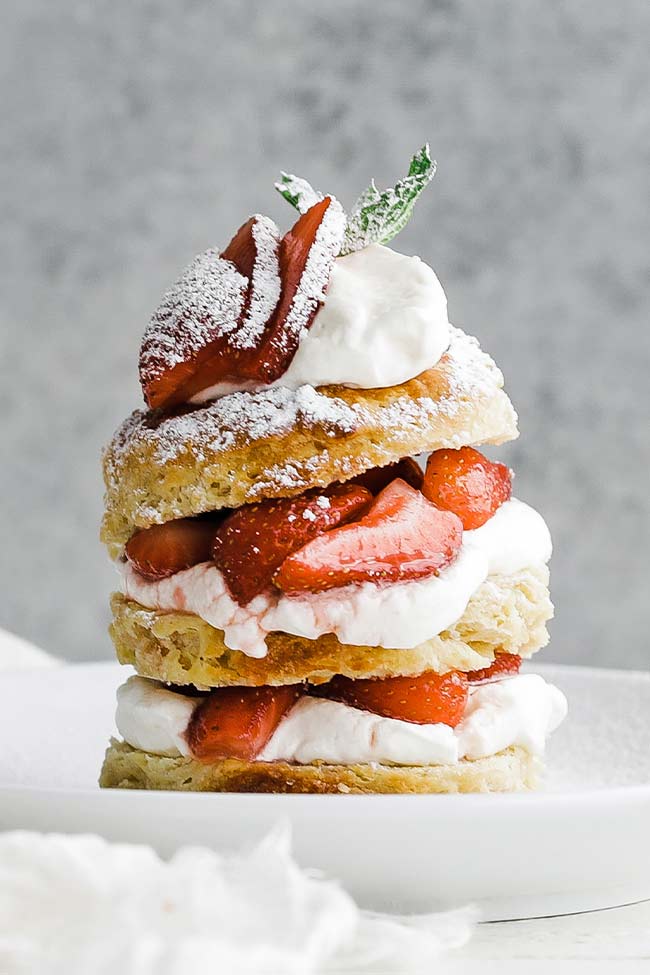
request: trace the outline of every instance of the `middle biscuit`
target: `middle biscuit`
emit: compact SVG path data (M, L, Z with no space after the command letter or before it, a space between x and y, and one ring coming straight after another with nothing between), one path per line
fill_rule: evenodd
M267 634L267 656L258 659L226 646L223 632L194 614L149 609L117 592L112 597L113 620L110 631L120 663L134 665L139 674L176 685L191 684L200 689L226 685L255 685L296 683L305 680L319 684L339 673L353 678L414 675L428 669L442 673L455 669L474 671L488 666L498 651L529 657L548 642L546 624L553 612L548 589L548 568L542 563L508 575L492 574L474 593L460 619L440 633L412 648L401 649L343 644L331 632L312 639L277 631Z

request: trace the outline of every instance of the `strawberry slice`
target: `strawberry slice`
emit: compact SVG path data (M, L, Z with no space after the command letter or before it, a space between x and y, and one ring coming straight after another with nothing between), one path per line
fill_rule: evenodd
M334 261L340 250L345 229L345 215L338 201L326 196L302 215L281 241L279 256L282 290L280 302L260 344L246 362L241 364L240 376L269 384L276 380L285 372L299 345L301 332L309 329L324 297Z
M128 560L141 575L150 580L155 580L165 578L199 563L211 560L213 541L218 522L185 518L158 525L136 532L126 545L125 553Z
M501 505L511 497L512 485L512 472L506 465L491 461L474 448L465 446L459 449L443 449L433 452L428 458L422 491L425 496L440 508L453 512L460 517L465 530L476 529L490 519Z
M198 392L225 380L235 380L246 373L246 364L256 360L267 325L278 305L281 292L279 257L280 236L276 226L271 220L258 214L252 217L242 226L221 255L223 259L230 261L249 282L244 308L235 332L222 338L215 346L212 354L197 370L179 393L182 401L187 401Z
M226 759L253 761L264 747L284 716L297 700L302 691L301 685L289 685L277 687L226 687L214 689L194 710L187 732L187 740L193 756L203 761L211 762Z
M353 518L365 509L371 501L371 494L361 486L344 484L333 486L322 492L311 491L298 497L267 501L242 507L228 516L216 530L212 552L214 560L223 573L230 592L241 605L245 605L270 585L274 574L286 557L319 535Z
M236 378L241 375L241 362L247 359L261 340L268 322L275 310L280 296L280 279L278 255L281 235L272 220L258 214L250 218L240 229L221 256L212 249L198 256L166 295L153 317L143 339L140 356L140 377L145 399L151 408L169 407L185 402L197 392L223 380Z
M520 656L503 652L499 652L495 657L491 665L485 668L467 673L468 680L472 683L482 683L487 682L507 676L517 674L520 669L522 660Z
M457 670L442 675L427 671L415 677L395 677L383 679L364 679L356 680L338 676L320 688L318 693L327 697L382 716L419 724L444 723L454 728L462 719L466 705L468 693L468 683L465 675Z
M402 480L396 479L380 493L364 516L357 522L334 530L313 540L284 560L273 581L286 592L320 591L349 584L370 581L399 581L419 578L436 573L454 559L462 541L462 524L454 514L438 509Z
M351 479L350 483L358 484L368 489L373 495L377 495L395 479L400 478L415 489L420 490L422 486L424 475L422 470L413 458L407 457L397 462L381 467L370 469Z
M280 242L276 225L258 214L243 225L220 257L212 250L199 255L163 299L144 336L140 356L140 377L145 399L151 408L171 407L189 400L196 393L222 381L251 380L267 384L282 376L298 348L301 332L309 328L323 299L335 257L339 252L345 229L345 214L337 201L328 196L306 212Z

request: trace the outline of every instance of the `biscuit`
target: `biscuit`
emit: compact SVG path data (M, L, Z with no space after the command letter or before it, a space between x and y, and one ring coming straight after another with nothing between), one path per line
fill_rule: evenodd
M233 393L208 405L172 414L137 410L122 424L104 453L105 507L101 536L113 557L118 557L134 531L174 519L269 498L298 495L308 489L348 479L368 469L434 449L484 443L500 444L517 436L517 417L503 387L503 375L474 339L454 328L450 347L436 366L400 386L367 390L332 386L315 389L306 385L295 391L275 386L259 392Z
M203 792L294 793L419 794L495 792L515 792L536 788L541 764L538 758L521 748L512 747L491 756L471 761L463 760L455 765L427 766L393 766L374 764L332 765L323 764L299 765L282 762L266 763L231 759L208 764L186 757L163 757L136 749L125 743L112 740L106 754L99 781L101 788L116 788Z
M147 609L117 593L112 598L113 621L110 630L120 663L133 665L141 675L177 685L190 683L201 689L224 685L253 685L294 683L305 680L320 684L338 673L352 678L415 675L427 669L443 673L452 669L473 670L488 666L498 651L529 657L548 642L546 623L554 611L548 593L549 570L544 564L509 575L491 575L472 596L461 619L447 630L411 650L342 645L332 633L313 640L278 632L267 636L268 653L265 658L253 658L224 646L223 633L195 615Z

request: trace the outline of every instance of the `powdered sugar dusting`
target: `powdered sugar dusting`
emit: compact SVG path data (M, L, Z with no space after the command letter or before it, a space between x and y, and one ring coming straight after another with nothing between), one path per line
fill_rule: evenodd
M190 360L209 343L236 330L248 288L248 279L239 273L232 263L221 258L215 249L208 249L194 259L164 297L152 317L143 337L140 355L140 373L150 381L177 365Z
M450 370L449 383L452 397L467 400L487 395L496 387L501 388L504 382L502 373L490 356L481 349L478 340L455 327L451 326L451 340L447 355L449 360Z
M339 252L345 231L346 217L340 203L332 197L319 226L312 245L297 289L286 317L284 332L282 336L282 349L297 348L297 338L305 326L309 323L319 304L323 302L329 281L334 260Z
M309 486L311 478L318 476L321 470L327 467L330 457L328 451L324 450L317 455L298 463L289 460L283 463L272 465L266 469L264 478L257 480L254 486L253 497L262 499L269 493L298 491ZM355 473L352 469L352 465L344 460L339 467L340 479L344 480Z
M232 343L235 347L243 349L256 348L263 334L266 324L275 310L280 298L281 286L278 254L281 236L278 227L271 219L260 214L255 214L253 218L252 233L256 252L249 289L247 306L241 324L232 337Z
M352 432L359 426L357 411L340 399L324 395L312 387L304 386L294 391L277 386L257 393L234 393L197 410L168 416L137 410L122 425L114 437L110 451L117 467L121 466L120 458L126 451L131 452L136 445L148 442L153 446L155 459L159 463L172 462L182 454L191 451L199 458L201 452L221 452L231 449L240 443L251 443L261 439L283 434L297 427L322 430L326 435L337 436Z
M441 398L401 396L380 410L371 412L361 403L348 404L341 398L325 394L312 386L304 385L295 390L279 386L255 392L235 392L200 408L170 416L148 411L136 411L120 427L111 443L111 451L117 461L123 450L131 451L138 442L149 441L155 448L156 459L161 462L172 461L189 448L221 452L230 449L238 442L252 443L260 439L285 433L298 426L323 429L326 435L335 436L352 432L367 422L387 430L407 430L441 414L452 417L458 413L463 402L479 399L491 393L502 381L501 374L489 356L481 351L476 339L452 326L450 347L445 355L449 387L448 393Z

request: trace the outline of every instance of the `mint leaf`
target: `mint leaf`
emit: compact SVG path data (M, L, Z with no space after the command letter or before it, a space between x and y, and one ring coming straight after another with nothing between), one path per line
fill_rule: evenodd
M437 164L431 158L428 143L412 158L407 176L391 188L380 191L372 180L369 187L361 194L349 216L345 235L340 255L347 254L374 243L385 244L398 234L409 220L418 197L434 176Z
M324 195L315 190L306 180L289 173L281 172L281 179L274 184L276 188L284 198L302 214L308 210L317 203L324 199Z
M408 174L393 187L380 191L373 180L356 202L348 218L341 255L349 254L373 243L385 244L398 234L409 220L418 197L434 176L437 164L431 159L429 145L425 144L411 159ZM282 172L280 180L273 185L283 197L302 214L324 199L324 195L317 191L305 180L295 175Z

